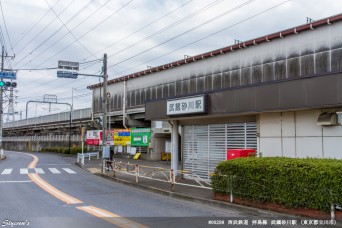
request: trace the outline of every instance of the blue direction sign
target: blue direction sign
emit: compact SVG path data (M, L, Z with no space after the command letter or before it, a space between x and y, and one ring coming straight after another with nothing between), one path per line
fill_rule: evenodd
M16 72L10 71L1 71L0 74L0 78L3 79L11 79L16 80Z
M68 78L77 79L78 75L78 73L77 72L63 71L57 71L57 77L62 78Z

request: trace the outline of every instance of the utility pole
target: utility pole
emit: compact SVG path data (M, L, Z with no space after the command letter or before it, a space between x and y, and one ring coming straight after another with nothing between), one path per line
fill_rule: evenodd
M3 155L2 137L3 131L3 87L1 87L0 90L0 155ZM2 46L1 63L1 70L3 73L4 69L4 61L5 55L4 50L4 46ZM1 81L3 81L2 78Z
M103 100L103 126L102 141L102 145L103 149L106 145L107 143L107 105L107 76L108 78L107 71L107 55L105 52L103 62Z

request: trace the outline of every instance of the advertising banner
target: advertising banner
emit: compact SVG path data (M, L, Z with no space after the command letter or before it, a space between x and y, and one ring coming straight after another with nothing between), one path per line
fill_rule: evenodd
M151 128L132 128L131 131L131 145L134 146L147 146L145 147L149 146L151 138Z
M114 129L113 134L114 132L114 145L129 146L131 143L131 133L130 129Z
M86 140L86 144L89 145L100 145L100 141L102 141L102 131L100 130L89 130L87 131Z

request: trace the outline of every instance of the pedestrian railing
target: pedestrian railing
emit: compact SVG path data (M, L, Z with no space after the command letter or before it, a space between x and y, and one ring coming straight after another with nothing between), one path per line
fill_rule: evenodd
M208 189L212 189L209 181L205 179L201 178L197 175L186 170L176 170L158 167L154 167L116 161L104 160L103 163L103 173L116 177L116 173L120 173L133 176L135 177L135 182L139 184L139 178L143 178L166 183L170 183L171 191L174 191L174 185L181 185Z
M97 157L95 158L99 159L99 152L88 152L86 153L78 153L77 156L77 160L78 164L81 160L82 165L84 165L84 161L86 157L88 157L88 161L89 159L90 161L91 157Z

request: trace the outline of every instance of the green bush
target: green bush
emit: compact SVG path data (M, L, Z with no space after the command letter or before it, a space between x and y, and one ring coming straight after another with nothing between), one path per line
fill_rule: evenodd
M69 153L69 147L46 147L41 149L42 152L51 152L67 154ZM70 148L70 153L73 154L81 153L82 152L82 148L80 147L71 148L73 147ZM87 150L86 146L85 148L84 146L84 152L88 151Z
M215 173L212 178L212 184L214 193L227 194L232 190L234 196L242 199L246 199L258 202L275 203L283 205L290 208L307 208L316 209L327 212L330 208L331 203L342 205L342 160L328 159L305 159L260 157L258 158L242 158L221 162L216 168Z

